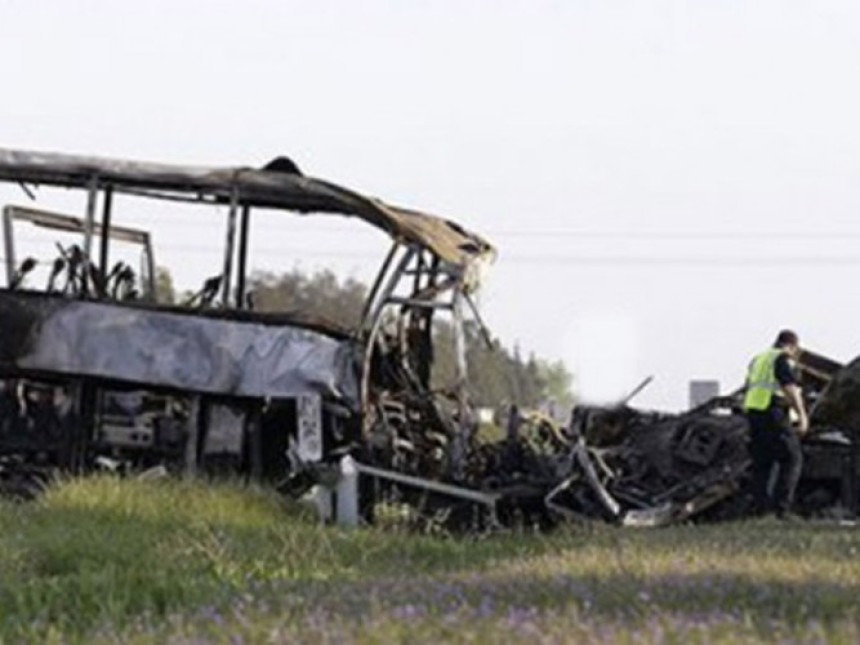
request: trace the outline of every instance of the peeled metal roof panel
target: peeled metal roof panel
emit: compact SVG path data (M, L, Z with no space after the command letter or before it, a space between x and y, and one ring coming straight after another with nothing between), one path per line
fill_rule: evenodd
M103 185L210 195L228 200L236 190L239 204L304 212L332 213L358 217L385 231L394 238L424 246L449 263L463 267L480 257L493 256L492 246L484 239L443 218L391 206L329 182L295 174L241 167L206 168L62 154L23 151L0 148L0 181L4 181L86 188L95 177Z

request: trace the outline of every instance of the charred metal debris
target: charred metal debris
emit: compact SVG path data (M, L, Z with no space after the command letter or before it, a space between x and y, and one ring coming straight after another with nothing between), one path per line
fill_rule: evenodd
M371 521L380 503L401 505L418 518L441 518L447 525L478 529L521 522L550 526L561 521L601 520L627 525L661 525L680 521L731 518L745 514L744 485L748 469L747 430L736 395L717 399L684 414L663 414L619 406L575 408L567 425L512 409L503 438L482 441L469 397L464 326L468 318L484 328L472 299L495 252L486 240L447 219L394 206L303 174L289 159L279 158L263 168L201 168L0 149L0 182L19 185L32 201L48 188L82 191L87 198L84 212L75 216L12 203L2 208L6 286L0 294L0 493L31 497L57 471L83 472L105 469L128 473L158 466L173 472L236 473L270 483L290 495L322 490L332 517ZM297 310L270 315L251 310L247 289L248 251L254 213L262 209L305 215L330 214L356 218L386 233L392 240L355 329L345 329ZM807 441L799 501L806 512L853 515L858 509L860 362L844 366L809 352L799 362L813 413L813 437ZM113 225L114 202L142 199L167 218L175 202L195 203L224 218L223 268L181 306L157 302L153 240L146 230ZM433 320L443 315L454 324L457 378L442 390L431 388L434 347ZM53 232L78 235L79 243L57 247L55 257L17 258L16 224L23 222ZM115 240L141 246L141 267L109 262ZM32 287L39 266L46 268L39 288Z

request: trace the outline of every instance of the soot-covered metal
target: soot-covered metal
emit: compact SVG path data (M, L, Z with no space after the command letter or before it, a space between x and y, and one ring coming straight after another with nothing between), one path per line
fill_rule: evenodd
M85 191L86 211L78 216L9 204L2 209L7 286L0 294L0 481L40 483L46 470L135 469L159 465L175 470L232 471L270 480L295 493L324 477L345 453L369 455L368 445L386 432L394 407L408 423L445 436L444 454L436 458L439 478L460 479L467 459L471 415L467 397L462 325L483 265L495 254L489 242L450 220L394 206L301 173L293 163L281 158L259 170L246 167L202 168L0 149L0 181L21 185L32 198L35 186ZM391 242L357 328L345 329L297 310L274 315L250 311L246 288L249 231L254 211L261 209L306 214L323 213L357 218L389 235ZM165 214L176 201L228 209L222 274L211 277L183 307L157 301L152 240L148 231L112 225L115 195L157 202ZM435 315L452 317L459 349L457 380L444 397L431 393L429 385ZM59 256L17 260L14 224L21 221L52 231L81 235L80 243L58 247ZM111 244L115 239L142 245L146 256L141 275L122 263L108 264ZM37 265L51 266L43 289L24 289Z
M336 399L357 411L360 404L356 365L358 357L349 339L336 339L315 330L299 327L190 316L183 313L121 303L81 301L41 294L12 292L4 295L0 307L4 328L13 332L0 337L0 354L5 372L50 373L58 376L113 380L135 385L177 389L194 393L255 398L287 398L311 393Z

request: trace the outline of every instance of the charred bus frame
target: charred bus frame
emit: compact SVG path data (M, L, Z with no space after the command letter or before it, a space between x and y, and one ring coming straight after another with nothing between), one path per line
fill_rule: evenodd
M263 169L191 167L0 149L0 181L18 184L32 197L31 186L47 186L87 191L86 209L81 219L11 208L4 217L8 286L0 291L0 377L65 383L72 390L79 424L86 434L96 421L95 392L112 388L149 390L187 395L192 401L184 466L194 469L214 405L257 410L243 418L245 441L257 448L249 470L260 472L260 409L270 400L317 400L322 416L346 420L352 431L323 437L322 421L303 439L299 419L295 424L297 449L290 453L294 461L326 461L334 448L345 451L365 443L387 423L386 406L399 406L411 420L434 427L448 438L442 476L455 481L461 477L471 421L466 385L464 320L468 311L477 312L471 299L483 267L495 253L489 242L446 219L390 205L322 180L305 177L290 161L280 157ZM154 272L149 236L112 225L114 195L227 207L224 249L217 308L198 310L140 301L117 301L98 289L72 296L10 288L15 272L11 220L16 216L82 234L81 253L87 271L82 280L107 283L111 239L133 238L148 248L150 278ZM303 214L322 213L358 218L390 235L391 247L368 297L360 324L351 331L299 314L268 315L248 310L246 296L250 226L254 209L272 209ZM453 319L457 346L457 379L452 388L453 412L444 413L430 390L434 314L447 311ZM83 445L73 462L81 468L93 452Z

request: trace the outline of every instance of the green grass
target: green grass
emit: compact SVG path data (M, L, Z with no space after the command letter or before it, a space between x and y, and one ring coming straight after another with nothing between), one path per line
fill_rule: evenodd
M307 512L264 490L233 484L168 480L149 482L103 477L60 482L33 504L0 503L0 638L4 641L129 641L372 642L420 641L525 642L729 642L771 640L853 642L860 640L860 529L759 521L636 532L603 526L569 528L545 535L520 532L477 539L414 535L401 530L350 530L319 525Z

